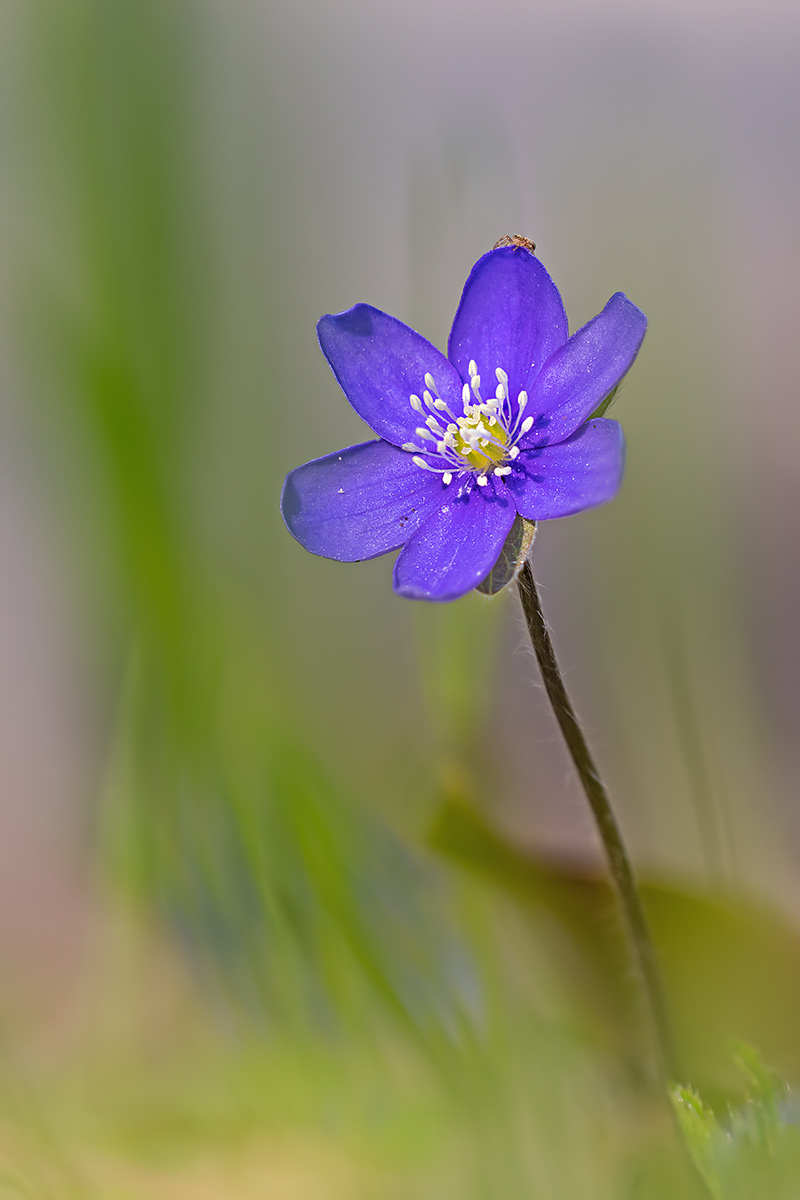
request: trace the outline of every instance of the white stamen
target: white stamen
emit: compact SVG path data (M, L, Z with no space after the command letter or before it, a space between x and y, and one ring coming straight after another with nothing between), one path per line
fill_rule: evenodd
M442 475L445 473L441 469L433 467L422 458L423 457L415 456L412 461L419 467L430 472Z
M481 425L474 430L468 431L474 434L476 438L480 439L483 447L490 443L502 451L506 451L506 443L499 441L485 426ZM462 436L465 436L467 431L462 431Z
M512 415L507 371L498 366L493 371L497 382L494 396L484 400L480 393L481 381L476 361L471 359L468 365L468 381L462 384L462 415L456 416L441 397L431 372L425 372L422 398L412 393L410 401L411 408L422 416L424 424L416 428L416 435L424 444L405 443L401 449L412 454L416 466L441 476L446 487L466 468L477 486L486 488L491 477L502 478L512 473L512 464L520 454L518 442L534 425L534 416L523 418L529 395L523 390L517 394L517 415ZM427 459L436 452L440 466L433 466ZM462 482L459 494L469 485Z
M435 401L435 405L436 410L447 414L447 416L451 421L455 421L457 419L445 401L444 401L439 398Z

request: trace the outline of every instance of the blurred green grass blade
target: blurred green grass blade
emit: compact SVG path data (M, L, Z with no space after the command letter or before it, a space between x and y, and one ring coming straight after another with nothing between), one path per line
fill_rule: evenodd
M671 1097L674 1109L689 1151L714 1200L724 1200L721 1184L715 1162L717 1143L724 1141L725 1135L712 1111L705 1106L699 1094L688 1088L680 1087L674 1089Z
M231 428L247 411L226 394L234 321L215 294L216 270L230 248L229 214L209 201L210 110L205 73L213 59L211 10L181 0L81 0L73 5L34 0L28 14L30 49L40 73L29 81L38 106L33 144L39 170L62 203L49 209L39 234L54 250L28 279L29 332L43 365L43 447L60 430L58 463L74 506L63 522L80 533L98 588L92 598L119 678L104 680L113 710L107 772L96 824L109 886L120 888L170 927L215 1003L236 1002L256 1023L374 1019L387 1010L415 1036L447 1024L449 960L459 940L439 895L436 869L392 835L383 820L319 765L305 738L305 697L286 675L292 664L263 536L263 510L242 509L242 526L231 531L223 519L227 492L241 469L235 452L222 473L208 431L220 428L250 464L255 427L269 455L279 401L275 376L259 380L259 421ZM283 310L280 282L270 276L265 316ZM454 711L464 689L460 678L445 686ZM246 546L246 564L233 570L239 540ZM276 523L279 479L268 496ZM258 211L258 225L270 223L267 209Z
M417 604L413 612L419 648L419 667L430 721L449 751L471 757L480 742L474 735L484 725L493 694L491 683L503 618L507 608L504 597L490 599L473 592L454 605Z
M776 1072L767 1067L758 1051L752 1046L739 1040L733 1040L731 1047L732 1058L744 1078L747 1089L747 1101L734 1116L733 1127L734 1136L746 1139L771 1154L777 1142L783 1118L782 1109L787 1107L788 1089Z

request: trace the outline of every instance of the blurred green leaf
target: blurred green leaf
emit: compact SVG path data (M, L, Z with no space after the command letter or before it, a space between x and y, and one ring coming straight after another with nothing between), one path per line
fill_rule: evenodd
M787 1074L800 1054L800 937L780 916L754 901L688 889L643 877L640 885L660 960L683 1073L714 1106L742 1101L742 1083L730 1055L730 1039L743 1038L762 1047L772 1061L784 1064ZM514 895L527 909L555 918L557 932L550 943L590 1012L601 1015L607 1034L633 1054L629 1020L634 1000L624 944L611 888L597 869L561 861L517 847L494 831L461 794L453 793L443 802L430 835L435 849L483 876L489 883ZM758 1079L752 1061L747 1069Z

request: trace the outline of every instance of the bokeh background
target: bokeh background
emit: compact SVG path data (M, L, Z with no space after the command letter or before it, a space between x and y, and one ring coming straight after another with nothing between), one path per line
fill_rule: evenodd
M790 0L566 1L347 0L25 0L2 7L0 150L0 1196L37 1198L353 1200L448 1198L691 1196L694 1185L662 1112L644 1099L635 1007L592 829L536 677L513 594L427 607L393 597L388 559L347 566L311 558L283 530L277 503L287 469L364 437L315 344L316 318L367 300L443 344L470 265L506 232L533 238L577 328L621 289L651 318L644 350L615 402L629 442L625 488L612 506L541 527L533 559L559 653L642 875L672 1003L686 1077L722 1110L744 1095L728 1041L749 1040L788 1081L800 1078L800 874L799 401L795 362L800 305L800 13ZM797 1145L790 1165L769 1196L800 1177Z

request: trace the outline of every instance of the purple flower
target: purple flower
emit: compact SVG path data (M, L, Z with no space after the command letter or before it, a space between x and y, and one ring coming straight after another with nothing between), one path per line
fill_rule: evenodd
M401 549L394 566L394 590L405 597L436 601L455 600L480 584L495 564L517 515L532 521L562 517L612 499L621 484L625 442L618 422L591 416L631 367L646 331L646 316L621 293L615 294L600 313L570 337L560 294L539 260L521 246L493 249L475 264L466 283L449 338L448 357L403 323L364 303L318 321L319 345L351 405L378 437L302 465L287 475L280 504L287 529L310 552L341 561L357 561Z

